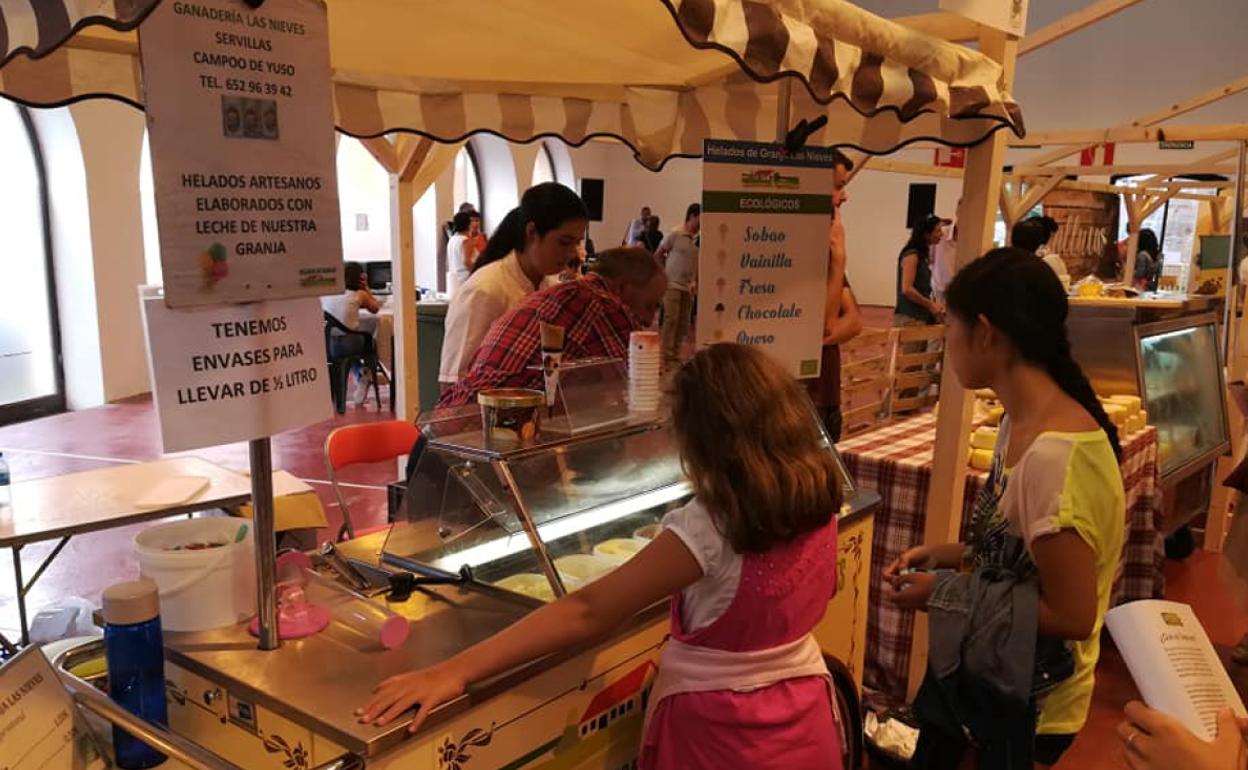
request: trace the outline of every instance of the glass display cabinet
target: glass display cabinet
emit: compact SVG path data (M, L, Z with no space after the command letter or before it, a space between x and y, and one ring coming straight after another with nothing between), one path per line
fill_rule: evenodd
M434 577L448 577L468 568L473 583L488 591L504 591L529 600L549 601L619 566L657 534L662 515L690 500L693 490L683 474L669 423L633 418L606 429L573 436L550 430L539 434L536 441L500 446L482 436L480 415L474 407L435 415L421 427L428 443L410 480L403 508L385 543L382 559L391 565ZM873 505L876 497L858 494L837 455L845 501L842 517Z
M1174 475L1182 476L1185 469L1206 464L1227 450L1229 440L1225 391L1216 319L1211 314L1203 317L1177 319L1136 326L1140 393L1149 415L1149 422L1157 428L1159 463L1163 477Z
M1173 297L1135 300L1071 301L1067 328L1074 356L1100 395L1138 394L1158 437L1158 465L1163 501L1163 532L1168 535L1204 514L1210 508L1218 458L1230 450L1222 352L1221 299L1209 297Z

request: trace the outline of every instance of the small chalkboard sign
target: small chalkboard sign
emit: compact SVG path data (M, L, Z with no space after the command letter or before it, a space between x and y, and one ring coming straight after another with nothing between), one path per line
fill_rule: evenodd
M48 660L38 646L30 646L0 667L0 770L94 770L105 767L92 737L84 725L71 698Z

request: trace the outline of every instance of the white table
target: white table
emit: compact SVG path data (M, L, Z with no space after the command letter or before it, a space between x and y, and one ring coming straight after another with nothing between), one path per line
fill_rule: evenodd
M12 550L21 631L23 644L30 642L25 599L39 578L73 536L176 515L220 508L235 508L250 499L250 479L245 475L196 457L183 457L144 463L119 465L101 469L12 484L12 505L0 512L0 547ZM208 479L208 485L189 501L158 507L143 507L138 502L159 483L168 479L189 476ZM27 583L23 581L21 551L26 545L51 540L60 540L38 566ZM0 634L0 645L13 652L14 646Z

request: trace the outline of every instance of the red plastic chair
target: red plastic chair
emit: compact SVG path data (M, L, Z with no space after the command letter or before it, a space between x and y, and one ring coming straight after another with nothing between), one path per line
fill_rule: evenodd
M343 524L338 533L339 541L345 535L350 539L356 535L348 508L337 482L336 472L353 465L377 463L409 455L420 434L419 429L413 424L399 420L392 420L346 426L333 430L327 438L324 449L328 476L343 516Z

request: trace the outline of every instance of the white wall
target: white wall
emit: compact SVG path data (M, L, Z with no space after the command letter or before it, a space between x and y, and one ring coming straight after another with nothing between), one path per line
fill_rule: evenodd
M67 405L71 410L104 404L104 387L100 358L100 344L91 236L90 228L82 226L90 218L85 169L73 118L67 107L49 110L32 110L32 115L43 151L50 197L50 221Z
M137 287L146 281L138 180L144 125L142 113L115 102L89 100L65 109L34 111L36 125L45 155L52 203L51 222L68 408L85 408L143 393L150 389Z
M861 304L892 307L895 303L898 256L909 235L905 222L909 185L913 183L937 183L936 214L955 220L957 202L961 192L961 179L917 177L887 172L871 171L869 166L855 177L848 188L848 201L841 210L844 217L848 254L847 273L856 297Z
M118 103L104 100L88 100L71 107L82 150L88 191L97 308L99 320L100 356L105 401L113 401L149 391L150 383L137 287L146 282L143 235L140 211L138 175L145 123L142 113Z
M604 178L604 222L591 224L591 234L599 250L619 245L631 220L637 217L642 206L649 206L653 214L660 217L662 230L667 231L682 224L687 205L701 200L701 160L673 159L659 172L651 172L634 160L632 152L626 145L616 143L592 142L583 147L570 149L578 178Z
M391 221L390 206L389 175L360 142L352 137L342 137L338 143L337 158L338 185L344 261L368 262L389 260L390 256Z
M954 219L961 190L961 180L921 177L866 170L856 176L849 189L849 201L843 210L849 253L847 271L860 304L894 306L897 257L909 233L904 226L909 183L937 183L937 214ZM630 150L621 144L594 143L571 151L580 177L598 177L606 180L604 191L604 222L590 226L598 250L618 245L630 220L636 217L641 206L646 204L661 218L664 231L680 225L687 204L701 199L701 161L682 159L670 161L661 172L650 172L635 161ZM897 153L896 157L903 160L930 162L931 149Z

